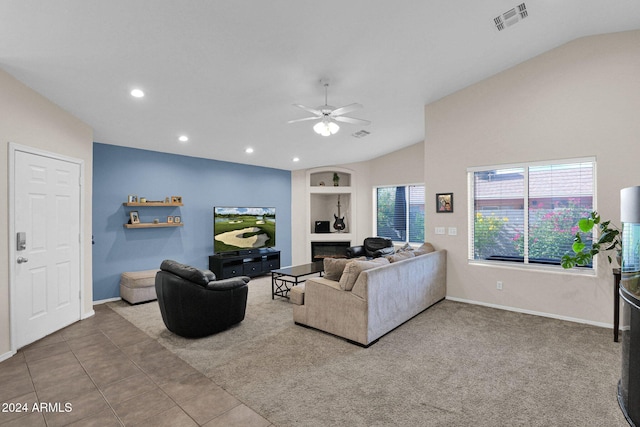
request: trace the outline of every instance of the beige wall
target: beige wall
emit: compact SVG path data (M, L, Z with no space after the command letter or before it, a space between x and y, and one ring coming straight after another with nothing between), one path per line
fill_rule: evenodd
M368 162L370 171L370 187L377 186L385 186L415 184L424 183L424 143L421 142L405 148L374 159Z
M638 164L640 152L640 30L578 39L433 103L425 107L425 181L427 185L427 212L434 212L433 193L454 192L454 213L426 215L427 238L448 250L448 296L483 303L606 325L612 324L612 270L604 257L597 260L597 277L580 276L573 271L546 272L532 269L478 266L468 264L467 167L520 162L595 156L597 160L597 209L603 217L612 219L619 225L619 189L640 184ZM458 227L458 236L434 235L435 226ZM495 284L499 280L504 282L504 290L498 291Z
M424 145L422 142L368 161L349 164L334 165L351 170L355 176L356 201L357 205L355 223L356 229L354 246L373 234L373 187L383 185L397 185L422 183L424 178ZM292 171L292 265L307 263L306 248L310 243L305 239L298 236L306 236L308 227L305 214L306 193L306 170Z
M7 174L8 162L8 143L11 142L83 160L84 164L84 248L84 278L82 283L84 294L83 314L92 312L92 269L91 230L92 218L91 214L92 198L92 152L93 134L91 128L18 81L4 71L0 69L0 136L3 148L0 152L0 164L4 165L5 173L0 174L0 197L8 208L8 178ZM9 280L8 273L10 260L8 254L8 210L0 218L0 263L6 266L2 270L0 278L0 359L10 351L9 296Z

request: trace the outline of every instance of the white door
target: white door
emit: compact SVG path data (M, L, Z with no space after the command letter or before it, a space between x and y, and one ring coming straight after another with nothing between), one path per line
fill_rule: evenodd
M14 198L12 219L14 234L11 239L14 246L10 252L13 256L13 278L11 299L13 347L18 349L66 326L80 319L80 282L81 276L80 253L80 164L53 157L16 150L14 154L13 180Z

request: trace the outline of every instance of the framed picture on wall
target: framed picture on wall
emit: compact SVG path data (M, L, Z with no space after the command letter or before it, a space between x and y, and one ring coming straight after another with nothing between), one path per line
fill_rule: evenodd
M174 219L174 223L181 223L181 217L179 216L175 216Z
M128 203L136 203L138 202L138 198L137 195L128 195L128 200L127 198Z
M138 211L132 211L129 213L130 217L130 223L133 224L138 224L140 223Z
M168 216L167 219L167 223L173 223L174 221L174 217L172 216Z
M453 213L453 193L436 193L436 213Z
M172 196L171 199L171 203L180 204L182 203L182 197L180 196Z

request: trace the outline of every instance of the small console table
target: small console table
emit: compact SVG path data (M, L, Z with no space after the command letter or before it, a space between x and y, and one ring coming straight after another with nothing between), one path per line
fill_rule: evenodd
M280 268L280 251L268 249L251 250L228 253L223 253L209 256L209 269L215 274L217 278L222 279L239 276L247 276L252 277L266 274L276 269Z

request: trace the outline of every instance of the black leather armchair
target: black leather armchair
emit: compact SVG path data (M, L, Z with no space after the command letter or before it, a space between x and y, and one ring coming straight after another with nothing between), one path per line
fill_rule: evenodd
M208 270L202 270L170 260L164 260L155 279L155 287L162 317L167 329L180 336L191 338L201 337L214 334L242 321L245 316L249 277L243 276L216 281L215 274Z
M363 245L349 247L346 251L347 258L353 258L363 256L370 258L375 258L392 254L396 251L390 238L380 237L369 237L364 240Z

